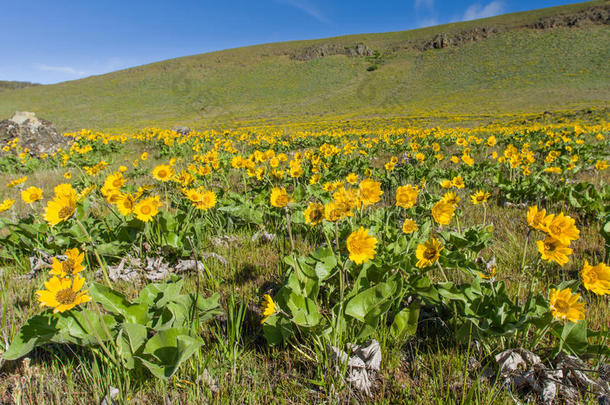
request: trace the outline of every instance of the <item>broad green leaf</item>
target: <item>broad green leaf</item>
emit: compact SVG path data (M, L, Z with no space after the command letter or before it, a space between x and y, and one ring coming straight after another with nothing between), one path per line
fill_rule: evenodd
M348 302L345 307L345 313L363 322L367 323L378 317L387 310L390 304L395 297L397 284L394 282L385 282L365 290L359 293Z
M163 379L170 378L177 370L181 363L188 359L197 350L203 346L203 341L199 338L188 336L185 329L181 328L171 328L171 329L160 331L147 341L141 355L137 356L148 369L157 377Z
M393 336L398 339L403 339L416 333L419 316L420 302L414 301L407 307L403 309L395 316L390 330L392 335Z
M116 315L127 316L129 307L131 304L124 295L110 288L98 283L92 283L89 288L89 292L96 303L101 304L106 311Z
M270 346L274 346L288 339L293 333L293 328L292 323L283 315L277 314L268 318L263 325L263 333L267 342Z

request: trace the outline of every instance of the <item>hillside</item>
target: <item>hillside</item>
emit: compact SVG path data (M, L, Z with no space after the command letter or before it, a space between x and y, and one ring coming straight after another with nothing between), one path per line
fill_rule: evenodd
M57 84L2 91L0 99L0 118L8 117L16 110L33 111L64 129L91 128L119 128L182 123L199 126L230 122L301 121L332 117L363 117L383 115L407 115L496 114L599 107L607 107L610 96L607 62L610 58L610 1L606 0L505 15L491 18L406 31L377 34L363 34L315 40L286 42L253 46L173 59L98 76Z
M40 85L38 84L29 82L17 81L4 81L0 80L0 91L13 89L17 89Z

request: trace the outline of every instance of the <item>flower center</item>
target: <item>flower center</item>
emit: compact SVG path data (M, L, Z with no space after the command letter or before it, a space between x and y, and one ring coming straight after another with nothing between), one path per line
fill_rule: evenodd
M559 226L555 225L550 225L549 228L550 233L557 235L561 233L561 228Z
M68 206L63 206L65 207L62 207L58 214L59 218L64 219L69 217L72 213L73 212L72 207Z
M147 205L144 205L141 209L142 214L147 215L151 213L151 207Z
M68 288L61 290L56 293L56 299L60 304L67 305L72 304L76 299L76 294L71 288Z
M424 255L423 255L426 260L431 260L435 258L436 254L436 249L432 248L427 248L424 253Z
M75 264L75 262L70 258L69 257L66 261L62 262L62 270L67 273L73 269Z
M167 172L165 170L161 170L158 172L158 176L161 178L165 178L167 176Z
M545 250L551 252L555 251L556 247L557 247L555 243L553 242L544 242Z
M561 299L558 299L555 303L555 307L559 312L566 313L569 311L569 304L565 301Z
M112 184L113 184L114 187L117 188L121 187L122 183L121 185L121 180L119 179L115 179Z
M314 222L319 221L322 217L322 212L319 210L313 210L310 215L310 218L312 222Z

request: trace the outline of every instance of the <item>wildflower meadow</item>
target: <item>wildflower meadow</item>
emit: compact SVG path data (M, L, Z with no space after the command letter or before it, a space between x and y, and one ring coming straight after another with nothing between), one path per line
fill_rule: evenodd
M1 354L0 403L112 403L361 403L512 403L520 395L541 400L550 393L594 404L608 386L609 327L610 257L610 128L606 122L570 121L412 127L375 120L193 131L187 134L156 128L120 133L85 130L65 134L72 146L52 154L35 156L14 141L0 147L0 202ZM515 375L526 381L535 374L539 389L520 394Z

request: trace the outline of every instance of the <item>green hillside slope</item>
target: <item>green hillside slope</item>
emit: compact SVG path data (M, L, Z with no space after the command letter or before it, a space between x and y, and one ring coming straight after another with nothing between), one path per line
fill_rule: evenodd
M87 127L105 129L181 123L199 126L230 122L305 121L326 117L361 117L383 115L415 115L511 113L607 106L610 96L608 61L610 57L610 1L590 2L401 32L353 35L326 39L269 44L228 50L174 59L98 76L57 84L2 91L0 98L0 117L10 116L16 109L33 111L64 129Z

